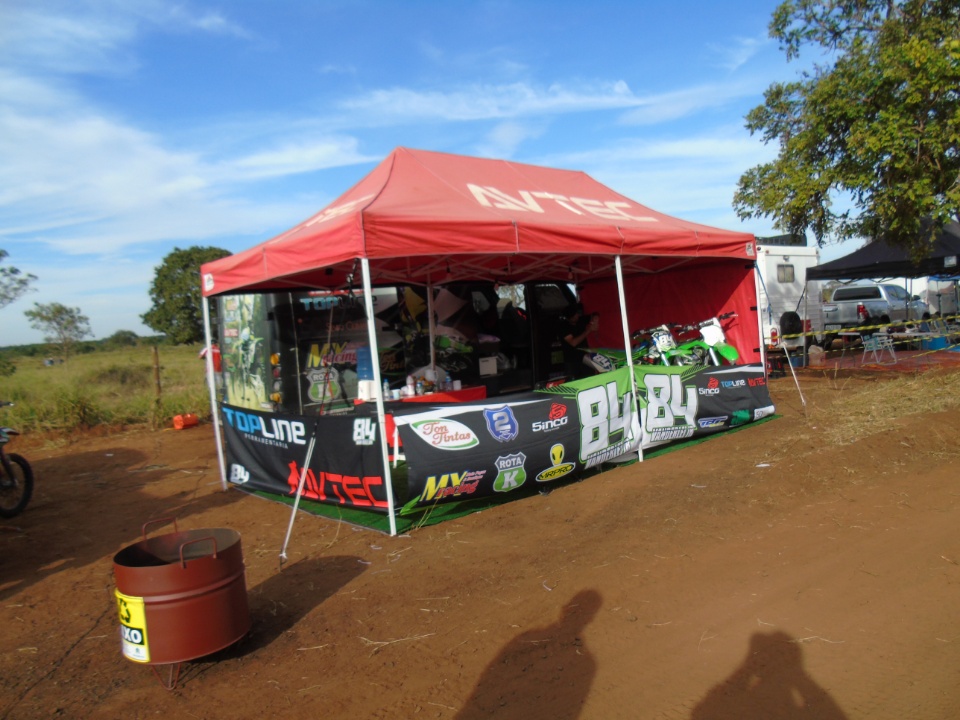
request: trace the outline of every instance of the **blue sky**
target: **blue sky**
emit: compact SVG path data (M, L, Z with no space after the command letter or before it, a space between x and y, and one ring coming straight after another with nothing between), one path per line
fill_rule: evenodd
M138 317L150 308L148 289L156 267L174 247L215 246L239 252L311 216L354 183L397 146L500 158L583 171L642 204L683 219L765 235L777 234L769 220L740 223L730 204L740 174L776 153L744 129L743 118L773 81L794 79L803 66L787 62L766 29L777 0L709 2L428 1L380 2L249 0L226 2L131 0L6 0L0 4L0 246L11 255L5 262L38 276L34 291L0 311L1 346L43 341L22 314L35 303L59 302L82 310L98 339L121 329L148 334ZM829 260L854 248L831 247L822 256Z

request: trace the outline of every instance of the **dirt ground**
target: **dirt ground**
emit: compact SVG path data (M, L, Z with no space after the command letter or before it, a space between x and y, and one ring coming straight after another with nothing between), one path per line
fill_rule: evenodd
M181 431L135 432L82 440L56 450L18 447L34 464L38 480L34 501L25 513L0 529L0 718L552 718L705 718L938 719L960 717L960 489L957 483L960 412L916 413L908 403L889 403L898 422L849 444L829 445L833 409L891 374L838 378L822 372L802 375L806 412L790 377L770 381L780 418L540 495L396 538L301 513L296 521L287 564L278 572L278 556L289 520L289 508L220 487L210 425ZM180 529L232 527L242 538L252 631L229 650L184 664L177 689L166 691L150 670L121 656L112 571L114 553L139 539L144 521L176 515ZM956 392L960 371L942 374L944 392Z

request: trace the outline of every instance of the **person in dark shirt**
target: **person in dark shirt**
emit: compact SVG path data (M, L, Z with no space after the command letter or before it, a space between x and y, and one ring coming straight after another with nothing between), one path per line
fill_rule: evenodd
M581 304L577 303L571 308L567 317L561 326L560 339L563 351L565 371L567 375L575 379L591 375L590 369L584 364L584 354L583 349L587 348L587 337L598 328L598 315L585 315Z

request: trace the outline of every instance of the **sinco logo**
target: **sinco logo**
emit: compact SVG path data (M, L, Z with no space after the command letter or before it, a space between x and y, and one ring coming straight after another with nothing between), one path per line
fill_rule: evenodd
M720 383L716 377L710 377L706 387L701 387L697 389L698 395L710 396L719 395L720 391Z
M566 417L560 417L562 418L534 422L531 427L533 432L547 432L555 430L567 424L570 418Z

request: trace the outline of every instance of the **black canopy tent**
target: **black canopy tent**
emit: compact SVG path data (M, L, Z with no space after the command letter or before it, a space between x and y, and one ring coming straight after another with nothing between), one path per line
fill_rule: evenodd
M905 248L891 246L880 238L841 258L807 269L805 275L804 306L804 316L809 317L807 284L812 281L825 280L851 281L868 279L875 280L890 278L901 278L905 279L927 277L950 279L960 277L957 261L960 256L960 223L950 222L943 227L932 244L930 252L923 260L915 261ZM825 335L826 347L830 346L829 336Z
M881 240L875 241L841 258L807 269L805 281L822 280L846 280L892 278L941 277L952 277L960 274L956 262L960 254L960 223L952 222L943 228L933 244L930 254L921 262L914 262L905 249L890 246Z

